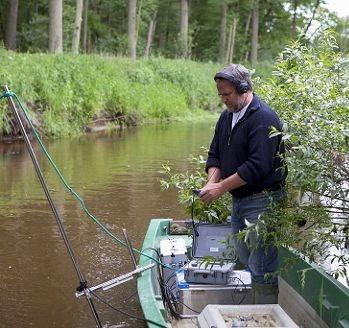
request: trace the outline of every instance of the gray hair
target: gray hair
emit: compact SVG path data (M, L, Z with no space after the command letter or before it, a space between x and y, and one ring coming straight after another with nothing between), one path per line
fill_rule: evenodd
M249 90L252 90L253 84L251 78L250 72L247 68L240 64L230 64L229 66L225 67L219 73L215 74L217 75L219 79L220 73L230 76L231 78L237 82L243 82L243 81L247 83L249 87Z

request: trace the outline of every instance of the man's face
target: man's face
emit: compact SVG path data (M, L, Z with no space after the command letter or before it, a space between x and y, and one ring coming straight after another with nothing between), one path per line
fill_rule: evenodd
M222 102L226 105L227 109L232 112L237 112L243 108L244 98L242 95L237 92L235 88L230 81L222 79L218 79L216 82L217 90L218 90L218 94L221 98Z

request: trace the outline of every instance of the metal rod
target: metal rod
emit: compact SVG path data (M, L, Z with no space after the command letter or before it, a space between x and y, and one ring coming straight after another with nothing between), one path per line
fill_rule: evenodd
M135 270L122 275L105 282L95 286L89 288L89 291L94 291L100 289L106 290L111 288L117 285L133 279L133 275L135 275L146 270L153 268L156 265L152 263L144 267L139 268ZM83 292L76 291L75 295L77 298L83 296Z
M122 230L124 235L125 241L127 245L127 247L129 251L131 259L136 270L138 267L136 260L131 243L128 236L127 230L123 228Z
M75 256L71 245L64 228L58 212L48 188L39 164L32 146L14 102L11 96L7 96L9 105L14 115L16 121L19 127L32 160L35 169L50 206L53 213L60 232L63 239L68 252L72 261L74 267L79 279L80 283L86 283L81 271L78 263ZM99 319L98 315L96 311L93 303L89 294L87 286L83 289L86 296L88 303L98 327L102 328L102 325ZM7 93L10 91L7 85L3 85L3 90Z

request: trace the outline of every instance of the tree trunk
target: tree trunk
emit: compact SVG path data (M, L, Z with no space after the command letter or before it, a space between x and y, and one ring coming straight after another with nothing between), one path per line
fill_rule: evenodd
M83 42L82 47L84 52L86 53L87 51L87 45L88 27L88 18L89 4L89 0L84 0L83 11Z
M252 66L255 66L257 62L258 39L259 27L259 0L255 0L254 9L253 7L252 16L252 27L251 46L251 56L250 60Z
M342 32L343 37L342 38L343 41L341 49L342 52L347 54L348 53L347 44L348 38L346 36L346 32L349 26L349 17L348 15L345 19L345 20Z
M74 54L78 54L79 50L80 40L81 30L82 16L83 4L83 0L76 0L76 11L74 29L72 43L72 51Z
M312 16L309 21L302 35L302 39L307 34L308 30L309 29L311 25L313 20L314 20L316 12L317 12L317 8L318 8L320 4L320 0L316 0L316 2L313 9Z
M227 14L228 6L226 2L227 1L223 1L221 5L221 19L220 36L219 55L218 61L223 64L225 59L224 56L225 52L226 38L226 32L227 18Z
M49 52L57 54L59 53L63 53L63 28L62 24L63 18L63 0L50 0L49 7Z
M228 64L233 62L234 50L236 33L236 29L238 20L237 18L234 18L233 23L234 24L230 26L229 33L228 44L225 58L225 62L228 63Z
M156 24L157 10L155 10L150 21L148 31L146 48L145 49L144 57L147 58L149 57L150 50L153 40L154 37Z
M229 61L227 62L231 63L233 62L234 52L235 40L236 34L236 30L238 19L236 18L234 18L233 22L232 33L231 40L230 45L231 43L230 50Z
M138 9L136 19L136 40L138 40L138 33L140 28L141 22L141 18L142 8L143 0L140 0L138 3Z
M181 55L183 58L187 58L188 54L188 0L181 0L181 8L180 33L180 37Z
M231 45L232 36L233 26L230 26L229 30L228 43L226 51L225 59L225 63L230 63L227 61L229 61Z
M292 22L291 33L291 37L294 38L295 38L296 34L297 24L296 26L297 18L297 9L298 5L297 0L294 0L293 13Z
M167 1L167 4L165 1L166 7L166 12L162 15L162 19L158 22L161 23L162 28L158 29L158 48L161 50L166 47L168 41L169 29L169 16L171 15L173 2L171 1Z
M250 9L246 22L244 34L246 41L248 38L248 37L250 26L252 16L252 12ZM246 51L245 56L243 60L246 61L248 60L249 51Z
M136 35L136 14L137 0L129 0L128 13L128 39L129 57L133 60L137 59L136 58L136 46L137 42Z
M17 26L18 6L19 0L9 0L8 3L7 12L7 16L5 28L5 36L4 40L5 46L8 50L16 50L16 36Z

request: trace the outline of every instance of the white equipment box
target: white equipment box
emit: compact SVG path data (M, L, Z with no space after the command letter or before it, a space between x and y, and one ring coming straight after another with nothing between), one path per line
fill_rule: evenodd
M166 267L162 268L163 276L164 281L170 286L176 283L176 271L185 265L187 261L187 251L184 238L172 238L170 239L165 239L160 241L160 251L161 261L168 266L172 267L173 269L166 268Z
M182 267L184 264L184 262L187 258L187 249L185 245L185 240L182 238L176 238L172 239L168 239L160 240L160 255L163 263L168 264L177 263L182 262Z
M252 285L251 276L248 271L236 270L231 272L229 276L228 284L224 285L216 285L189 283L184 283L178 284L178 296L180 303L180 313L186 315L197 315L197 312L201 312L207 304L253 304Z
M277 304L267 304L263 305L207 305L198 318L200 328L209 328L213 327L217 328L236 327L263 327L268 328L272 327L279 328L298 328L298 327L282 308Z

